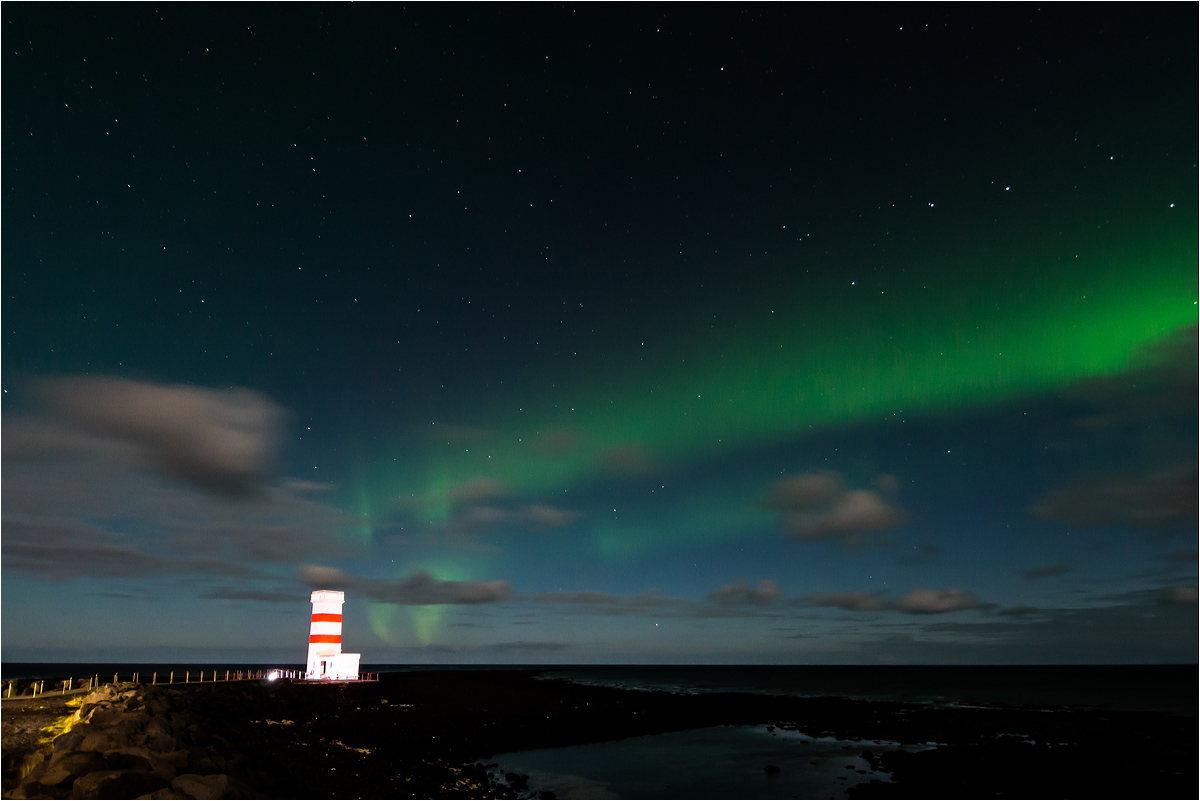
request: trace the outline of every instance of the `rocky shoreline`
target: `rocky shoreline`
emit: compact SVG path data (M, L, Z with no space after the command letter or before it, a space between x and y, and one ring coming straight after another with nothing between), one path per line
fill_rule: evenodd
M936 708L909 704L727 693L691 695L623 690L538 679L535 671L463 671L385 674L381 682L319 686L281 682L240 682L181 685L109 685L83 699L72 728L23 762L19 783L6 776L6 797L85 798L286 798L529 797L527 777L499 774L488 758L495 754L715 726L771 724L812 736L864 741L863 759L892 778L849 787L849 797L878 798L921 797L1194 797L1197 782L1197 718L1148 713L1012 708ZM864 742L937 746L913 751Z
M255 688L243 685L227 685L215 693L211 686L197 691L190 687L123 683L106 685L82 697L78 707L63 724L67 730L53 739L52 743L24 755L14 777L6 776L5 798L235 798L260 797L271 778L256 771L238 751L238 743L229 739L229 731L209 733L210 724L232 703L250 703ZM18 783L11 789L6 786L13 779Z

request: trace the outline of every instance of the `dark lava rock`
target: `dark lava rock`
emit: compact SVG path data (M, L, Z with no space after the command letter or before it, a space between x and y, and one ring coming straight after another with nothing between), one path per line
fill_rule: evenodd
M65 798L67 793L56 792L56 788L44 785L36 781L30 781L32 782L24 783L14 789L7 797L17 799L50 798Z
M190 796L180 793L169 787L157 790L152 793L137 797L140 799L188 799Z
M781 772L781 768L775 765L771 764L766 764L764 767L764 771L768 774L777 774Z
M194 799L217 799L235 797L240 795L235 784L229 776L222 774L210 775L190 774L178 775L172 782L173 789Z
M513 772L505 773L505 779L511 788L517 791L526 791L528 788L529 775L519 775Z
M114 770L131 770L141 772L151 772L151 765L148 752L138 753L139 749L133 748L127 748L120 751L110 751L104 753L104 758Z
M88 774L76 779L72 789L71 799L112 799L133 798L150 793L165 786L166 781L146 773L131 771L102 771Z
M89 724L76 724L71 730L57 737L53 742L53 746L55 754L78 750L80 744L91 730Z
M74 751L57 754L51 759L45 770L37 780L44 785L51 786L64 783L68 786L78 778L87 774L99 771L111 770L111 767L101 754L91 751Z

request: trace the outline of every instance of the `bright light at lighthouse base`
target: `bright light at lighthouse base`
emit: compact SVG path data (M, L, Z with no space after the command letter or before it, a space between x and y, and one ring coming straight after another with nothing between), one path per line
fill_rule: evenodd
M277 670L275 671L271 671L267 676L268 681L274 681L278 679L281 673Z

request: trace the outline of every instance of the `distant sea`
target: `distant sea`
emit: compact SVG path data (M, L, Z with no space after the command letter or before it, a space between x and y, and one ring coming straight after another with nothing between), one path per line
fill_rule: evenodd
M363 665L363 672L396 673L437 670L514 670L538 672L542 678L635 690L682 693L741 692L808 697L825 696L951 706L990 706L1075 707L1095 709L1160 712L1192 716L1200 709L1197 665L929 666L705 666L683 665L646 666L502 665L377 665ZM135 670L147 681L156 671L162 681L173 671L178 682L190 671L193 682L202 671L209 681L213 671L269 669L302 670L303 664L61 663L4 663L0 665L0 679L50 679L99 675L106 682L115 674L122 680L129 680Z

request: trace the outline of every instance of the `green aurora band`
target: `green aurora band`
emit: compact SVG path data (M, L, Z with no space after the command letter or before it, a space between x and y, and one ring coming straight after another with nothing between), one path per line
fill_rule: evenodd
M901 414L907 417L968 410L1033 397L1073 382L1137 368L1152 345L1197 323L1196 241L1151 255L1115 257L1066 273L1044 263L1018 274L992 269L968 283L948 281L907 293L848 289L842 304L819 307L801 297L789 306L781 302L770 325L754 324L743 317L732 329L750 333L689 346L685 334L657 350L673 359L632 360L619 375L598 369L565 383L559 375L539 413L531 405L491 419L492 436L474 443L434 441L408 451L407 468L387 476L374 493L359 493L357 510L366 519L401 508L436 525L452 516L451 490L479 477L496 478L515 495L533 498L585 483L695 459L720 459L721 455L833 425L852 425ZM711 491L649 518L589 521L587 537L599 558L625 558L668 543L724 539L771 528L770 517L756 502L763 488L736 481L715 495ZM418 568L431 569L440 579L485 576L487 557L442 553L433 564L423 560L391 567L397 576ZM443 609L410 610L411 637L425 645L437 639ZM380 607L371 611L372 628L386 641L404 640L395 614ZM612 453L625 453L624 470L611 462ZM546 438L556 436L567 445L546 449Z
M625 375L607 380L599 371L554 390L554 402L531 422L530 407L493 422L494 437L476 446L442 442L400 475L390 477L380 499L421 498L431 521L449 515L449 490L475 477L496 477L516 493L539 493L566 487L611 472L713 455L754 444L799 435L812 428L868 421L897 413L917 415L989 405L1040 394L1071 382L1131 369L1144 349L1197 320L1196 248L1193 242L1152 257L1115 258L1104 268L1064 275L1048 269L1037 278L977 281L965 295L961 286L895 293L850 290L839 307L810 308L802 301L787 315L781 302L777 322L752 328L750 335L697 352L696 346L682 350L689 358L633 363ZM568 440L564 448L546 449L547 436ZM681 347L671 343L659 351L679 354Z

